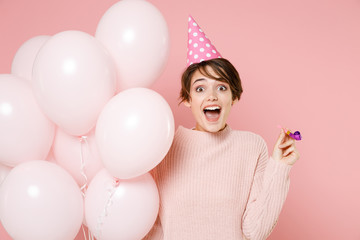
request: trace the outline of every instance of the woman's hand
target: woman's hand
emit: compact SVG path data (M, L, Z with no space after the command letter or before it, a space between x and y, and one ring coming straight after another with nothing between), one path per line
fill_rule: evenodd
M284 162L289 165L292 165L299 159L300 155L295 145L295 140L286 134L285 133L283 129L281 129L281 132L277 141L275 144L272 155L272 159Z

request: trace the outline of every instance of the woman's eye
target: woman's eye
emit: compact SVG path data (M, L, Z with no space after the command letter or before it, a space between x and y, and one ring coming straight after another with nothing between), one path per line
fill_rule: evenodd
M202 87L197 87L196 90L196 92L201 92L205 89Z
M220 91L224 91L227 90L227 87L222 85L223 86L219 86L218 88Z

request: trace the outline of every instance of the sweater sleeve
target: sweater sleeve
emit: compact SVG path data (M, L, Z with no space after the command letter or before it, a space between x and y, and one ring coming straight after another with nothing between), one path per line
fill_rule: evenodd
M276 224L288 192L290 183L289 174L291 166L285 163L280 162L268 157L268 150L265 142L261 137L261 153L258 159L248 200L243 216L242 229L245 239L254 240L260 240L265 239L269 236Z

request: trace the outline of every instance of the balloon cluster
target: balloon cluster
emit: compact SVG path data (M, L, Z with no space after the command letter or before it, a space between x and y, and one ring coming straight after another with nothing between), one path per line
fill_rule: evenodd
M17 52L13 60L11 74L0 74L0 220L11 237L18 240L74 239L83 223L97 239L142 239L152 227L158 214L159 198L157 187L149 171L161 162L171 146L174 135L174 119L168 103L156 92L148 88L161 74L167 61L169 49L169 35L166 21L158 9L148 2L123 0L110 7L99 21L95 36L79 31L65 31L51 36L37 36L24 43Z

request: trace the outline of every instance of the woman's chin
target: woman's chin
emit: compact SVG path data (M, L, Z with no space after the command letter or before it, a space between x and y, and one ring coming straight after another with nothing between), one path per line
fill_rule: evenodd
M207 132L215 133L220 131L224 129L226 125L225 123L210 123L212 124L198 125L196 126L195 130Z

